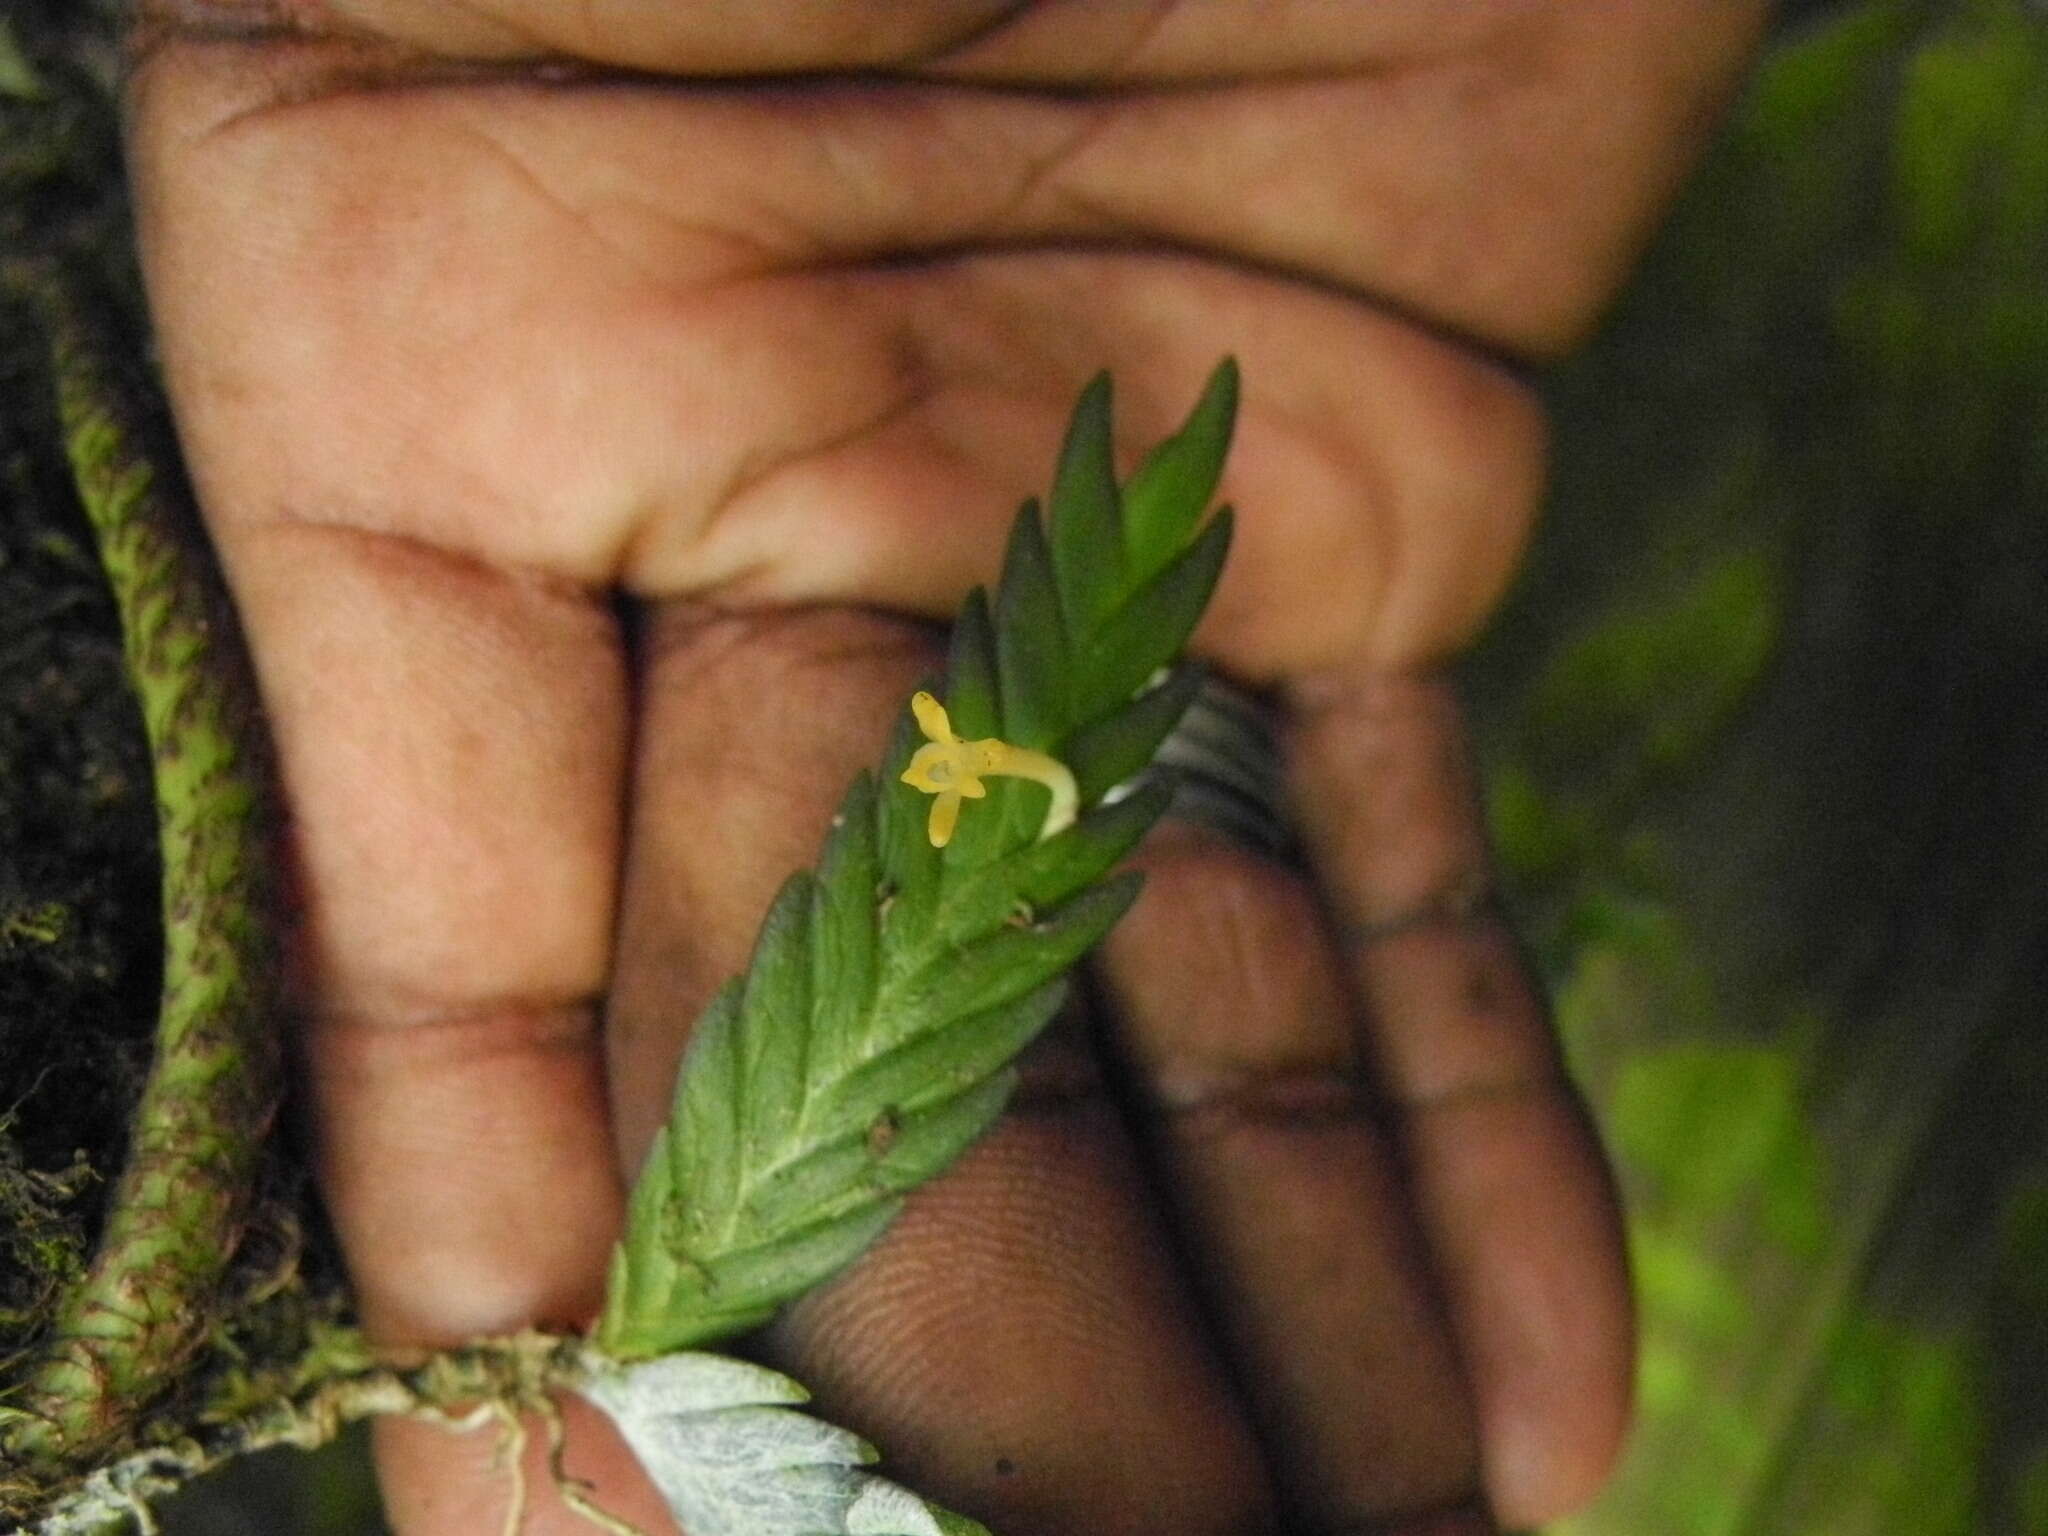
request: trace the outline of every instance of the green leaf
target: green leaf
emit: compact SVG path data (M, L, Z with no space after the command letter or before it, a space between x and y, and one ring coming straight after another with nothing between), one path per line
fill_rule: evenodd
M680 1068L675 1103L667 1129L668 1175L672 1189L687 1192L689 1198L671 1224L687 1229L693 1241L706 1235L701 1228L714 1214L731 1208L742 1164L722 1150L740 1144L746 1135L743 1121L747 1108L741 1098L740 1043L737 1037L742 981L736 978L724 987L694 1025Z
M1104 877L1135 845L1166 808L1171 794L1164 784L1152 784L1113 805L1088 812L1065 834L1045 841L1028 844L961 881L947 895L937 918L942 935L965 943L972 934L988 932L1007 922L1030 921L1038 909L1051 907Z
M998 682L995 635L985 590L978 587L970 592L954 625L949 652L945 700L955 732L964 739L975 739L1000 734L1004 723Z
M1056 1013L1067 992L1064 977L1046 983L1019 998L964 1022L957 1035L925 1034L912 1037L867 1060L822 1097L818 1116L826 1125L858 1125L874 1103L895 1106L901 1111L916 1111L941 1095L950 1095L999 1070L1019 1052Z
M994 630L984 593L978 588L971 592L953 629L944 699L956 734L968 741L1006 734L998 679ZM997 779L986 783L990 798L963 819L942 858L947 869L972 869L1035 836L1044 816L1035 787L1012 780Z
M1144 580L1167 564L1188 543L1215 493L1234 427L1239 383L1235 362L1226 358L1212 374L1202 396L1181 430L1154 449L1123 488L1122 505L1125 542L1131 580Z
M857 1435L795 1409L810 1397L798 1383L771 1370L729 1357L688 1351L624 1368L596 1358L587 1363L576 1390L610 1417L638 1457L681 1528L701 1536L989 1536L978 1523L934 1506L902 1487L863 1469L875 1460L875 1450Z
M900 776L921 737L906 705L899 718L878 789L877 851L881 869L881 899L886 902L888 919L883 928L884 943L907 932L913 936L922 931L937 900L943 870L942 851L931 846L927 834L931 799L902 782Z
M693 1030L670 1118L636 1187L597 1337L620 1359L647 1357L751 1328L852 1260L893 1217L904 1193L943 1170L998 1117L1014 1082L1010 1064L1060 1006L1064 975L1131 905L1138 880L1111 874L1166 807L1167 789L1156 781L1110 805L1095 804L1106 790L1142 771L1192 694L1193 671L1182 668L1148 690L1197 621L1229 544L1228 514L1201 525L1236 387L1226 369L1152 475L1144 578L1124 556L1110 449L1109 384L1100 379L1084 394L1060 460L1050 531L1032 502L1017 517L993 600L970 595L954 631L942 697L955 735L1053 751L1074 741L1088 798L1072 827L1042 840L1047 791L1041 785L993 776L942 853L928 842L929 798L899 779L922 736L906 707L877 778L856 778L835 817L816 871L786 881L764 920L747 975L721 992Z
M662 1324L678 1264L664 1239L674 1200L669 1151L670 1132L665 1127L656 1136L640 1179L635 1184L628 1207L625 1239L614 1249L608 1270L607 1303L600 1334L604 1347L624 1358L639 1358L660 1352L666 1332Z
M747 1207L750 1222L772 1229L796 1215L816 1227L854 1217L874 1205L873 1195L906 1192L944 1167L991 1123L1004 1106L1014 1081L1003 1067L1007 1055L985 1076L964 1090L914 1110L890 1108L835 1140L816 1147L776 1176L774 1183Z
M1144 770L1191 704L1202 682L1199 668L1183 664L1172 669L1158 685L1141 694L1128 708L1077 731L1066 743L1063 758L1074 773L1082 801L1092 802Z
M1096 624L1116 601L1124 585L1124 537L1113 457L1110 380L1106 373L1098 375L1082 393L1057 468L1050 505L1051 545L1058 590L1068 626L1078 629Z
M1057 743L1069 714L1071 647L1053 573L1052 559L1035 502L1027 502L1020 510L1012 531L995 607L995 647L1006 737L1016 745L1043 750Z
M1228 551L1232 520L1227 507L1214 517L1199 538L1112 615L1087 641L1076 666L1075 709L1079 720L1090 721L1128 702L1180 651L1208 603Z
M765 1321L777 1306L839 1270L865 1250L893 1218L899 1205L889 1191L871 1191L868 1199L817 1219L807 1219L762 1234L760 1241L713 1255L696 1271L689 1273L681 1295L697 1306L746 1317L748 1328Z
M878 938L875 920L879 874L876 840L879 811L873 779L862 773L850 789L829 833L812 892L810 966L821 985L815 996L807 1040L807 1065L817 1076L829 1079L841 1066L841 1053L861 1036L878 974Z
M1136 898L1139 880L1126 875L1078 896L1041 921L1021 926L1005 926L966 948L942 950L885 1001L906 1010L956 1016L992 1009L1023 994L1045 977L1065 969L1100 938Z
M784 883L763 923L741 993L740 1018L732 1033L742 1048L738 1089L743 1101L738 1118L762 1149L773 1148L786 1133L791 1119L798 1113L804 1086L810 1007L809 921L815 883L809 872L800 872Z

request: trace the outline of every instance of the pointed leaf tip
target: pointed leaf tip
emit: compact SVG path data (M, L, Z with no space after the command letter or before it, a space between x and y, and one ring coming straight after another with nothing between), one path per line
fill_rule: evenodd
M1124 584L1124 537L1114 463L1112 390L1108 374L1102 372L1087 386L1076 405L1058 462L1050 504L1051 553L1063 611L1070 629L1086 629L1114 604Z
M1152 450L1122 489L1122 509L1130 579L1142 582L1172 560L1192 539L1217 488L1234 429L1239 393L1239 374L1234 360L1226 358L1212 373L1205 389L1181 429Z

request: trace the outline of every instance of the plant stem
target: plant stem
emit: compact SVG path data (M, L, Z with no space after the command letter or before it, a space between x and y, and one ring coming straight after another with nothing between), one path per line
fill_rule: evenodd
M67 1292L6 1444L32 1466L75 1465L116 1445L198 1352L221 1318L221 1284L248 1215L263 1137L274 1115L280 1081L276 1034L270 779L250 672L196 521L175 475L161 472L150 450L156 411L108 308L48 267L6 273L34 304L50 337L59 415L77 491L92 523L123 627L126 663L152 749L162 855L165 962L153 1062L133 1116L129 1151L88 1273Z
M589 1372L590 1346L583 1338L530 1332L481 1340L432 1355L412 1367L376 1362L353 1331L326 1340L326 1354L361 1357L353 1369L325 1369L311 1387L173 1441L139 1450L69 1481L25 1527L34 1536L89 1536L135 1521L146 1506L233 1459L282 1446L309 1451L333 1441L348 1424L375 1416L400 1415L426 1419L460 1431L516 1423L521 1412L549 1413L548 1391L579 1386Z

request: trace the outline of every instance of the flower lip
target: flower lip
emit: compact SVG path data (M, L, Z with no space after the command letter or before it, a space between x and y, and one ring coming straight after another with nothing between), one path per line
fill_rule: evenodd
M988 776L1022 777L1044 785L1052 797L1040 840L1053 836L1073 822L1078 808L1077 786L1069 769L1046 754L1012 745L994 737L964 742L954 732L944 706L928 691L918 691L910 701L913 714L928 740L913 756L899 778L911 787L936 796L928 824L928 836L934 847L946 847L957 824L961 799L985 799L987 790L981 779Z

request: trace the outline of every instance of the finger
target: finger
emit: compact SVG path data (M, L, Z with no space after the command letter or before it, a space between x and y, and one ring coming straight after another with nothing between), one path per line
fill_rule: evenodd
M1442 657L1466 642L1500 595L1525 543L1544 469L1544 427L1532 392L1502 368L1341 298L1180 258L1044 254L970 259L848 282L817 294L783 294L829 335L832 310L864 305L874 335L914 339L917 371L874 425L749 481L691 546L669 542L658 525L636 546L635 581L677 592L708 580L721 603L742 606L849 600L941 617L998 566L1016 486L1037 483L1079 382L1105 364L1118 378L1118 445L1123 467L1177 426L1222 343L1236 351L1249 381L1221 497L1240 508L1231 557L1195 645L1235 676L1258 683L1358 659L1389 667ZM812 538L822 505L832 507L829 547Z
M384 530L354 526L325 486L301 484L287 455L211 480L205 507L250 637L282 773L301 908L296 945L317 1166L364 1318L376 1338L399 1344L444 1344L536 1323L578 1325L592 1310L621 1208L595 1031L595 1006L608 966L625 703L619 643L605 606L574 585L442 552ZM165 267L166 241L145 246L158 289L189 287L194 275ZM216 460L204 431L190 440L202 482Z
M1768 0L1691 0L1648 6L1625 0L1559 5L1460 5L1424 0L1392 5L1162 6L1134 39L1106 37L1092 50L1084 32L1114 33L1113 8L1071 0L1022 9L937 67L973 79L1174 82L1176 89L1131 92L1039 171L1041 193L1094 211L1121 232L1232 253L1271 269L1310 273L1508 352L1551 356L1583 336L1635 259L1664 207L1705 146L1771 11Z
M618 653L607 615L580 594L342 530L273 525L215 507L219 543L244 614L280 759L302 905L298 952L316 1162L366 1326L385 1343L446 1344L529 1325L579 1326L592 1312L621 1207L593 1021L608 958L622 699ZM485 1530L504 1480L442 1431L408 1424L381 1433L400 1529ZM457 1510L447 1523L410 1524L409 1509ZM614 1487L630 1463L615 1443L608 1456Z
M665 133L622 133L603 158L642 168L635 181L664 188L651 206L689 199L698 231L745 223L773 238L751 252L782 267L891 252L1081 239L1190 248L1352 289L1511 350L1552 351L1579 334L1613 289L1703 141L1763 25L1762 0L1484 7L1275 7L938 4L564 8L521 0L459 9L407 0L353 0L343 7L299 7L295 28L353 23L444 52L502 58L568 52L612 64L713 78L748 72L810 71L805 92L697 91L687 149ZM906 79L835 86L828 75L887 63L1005 87L995 92ZM672 103L639 93L612 114L673 119ZM651 163L691 155L690 175L651 175Z
M1609 1469L1627 1421L1633 1328L1618 1214L1599 1148L1567 1078L1543 1006L1507 928L1483 898L1490 871L1461 723L1447 684L1427 678L1341 676L1321 678L1293 690L1290 759L1297 818L1342 923L1369 1021L1372 1074L1389 1107L1476 1403L1488 1491L1502 1520L1536 1525L1585 1501Z
M1148 881L1138 905L1106 942L1098 965L1116 1004L1119 1049L1150 1112L1152 1143L1187 1244L1296 1517L1310 1531L1354 1531L1468 1502L1480 1487L1476 1433L1459 1367L1402 1186L1398 1154L1366 1112L1349 991L1310 892L1297 875L1195 828L1168 822L1140 859Z
M678 7L655 0L620 0L571 11L545 0L497 0L455 8L425 0L256 0L146 0L144 10L167 23L293 26L304 32L367 32L437 53L480 59L529 59L563 55L629 68L709 75L907 65L1024 80L1184 80L1214 76L1220 58L1249 75L1439 56L1501 28L1498 7L1445 7L1440 0L1411 0L1354 11L1317 0L1272 0L1256 8L1102 5L1093 0L812 0L743 0Z
M367 30L417 48L476 59L526 59L564 54L631 69L662 70L678 67L713 75L875 67L946 52L997 23L1017 8L1017 0L814 0L765 4L755 0L697 0L683 7L656 0L615 0L570 9L552 0L505 0L457 7L406 0L288 0L253 7L245 0L182 0L154 7L165 18L201 25L213 14L258 12L264 22L312 31Z
M1263 1472L1150 1218L1147 1195L1083 1052L1058 1047L1040 1054L1033 1082L1012 1112L947 1175L913 1195L899 1220L853 1270L789 1309L764 1340L770 1355L816 1391L821 1411L872 1438L909 1482L1007 1532L1241 1531L1260 1527L1266 1494ZM923 633L899 622L847 613L710 620L673 611L654 620L646 646L644 719L611 1039L620 1123L635 1158L663 1112L688 1018L739 967L774 888L790 868L809 861L851 773L875 759L906 693L937 661Z
M273 465L291 463L298 504L502 564L742 607L852 600L942 616L994 566L1017 486L1035 483L1078 381L1106 363L1119 372L1124 460L1174 426L1220 347L1238 350L1251 382L1227 492L1244 508L1238 548L1202 642L1237 675L1257 680L1357 659L1392 668L1460 644L1495 597L1521 545L1540 468L1541 423L1529 391L1501 369L1348 298L1213 260L1126 252L963 256L924 264L736 278L729 268L748 221L678 198L715 161L682 105L643 93L420 88L234 116L246 55L220 45L161 50L142 73L136 97L142 204L168 368L205 500L229 505L276 496Z
M364 1310L390 1336L416 1339L489 1330L538 1315L573 1316L590 1302L590 1241L603 1242L618 1206L605 1158L587 1173L579 1154L607 1140L591 1017L606 968L622 702L617 651L606 616L583 598L346 531L247 523L217 508L220 547L246 619L282 766L301 901L298 954L309 1016L305 1030L332 1208L355 1261ZM538 1223L527 1202L559 1199Z

